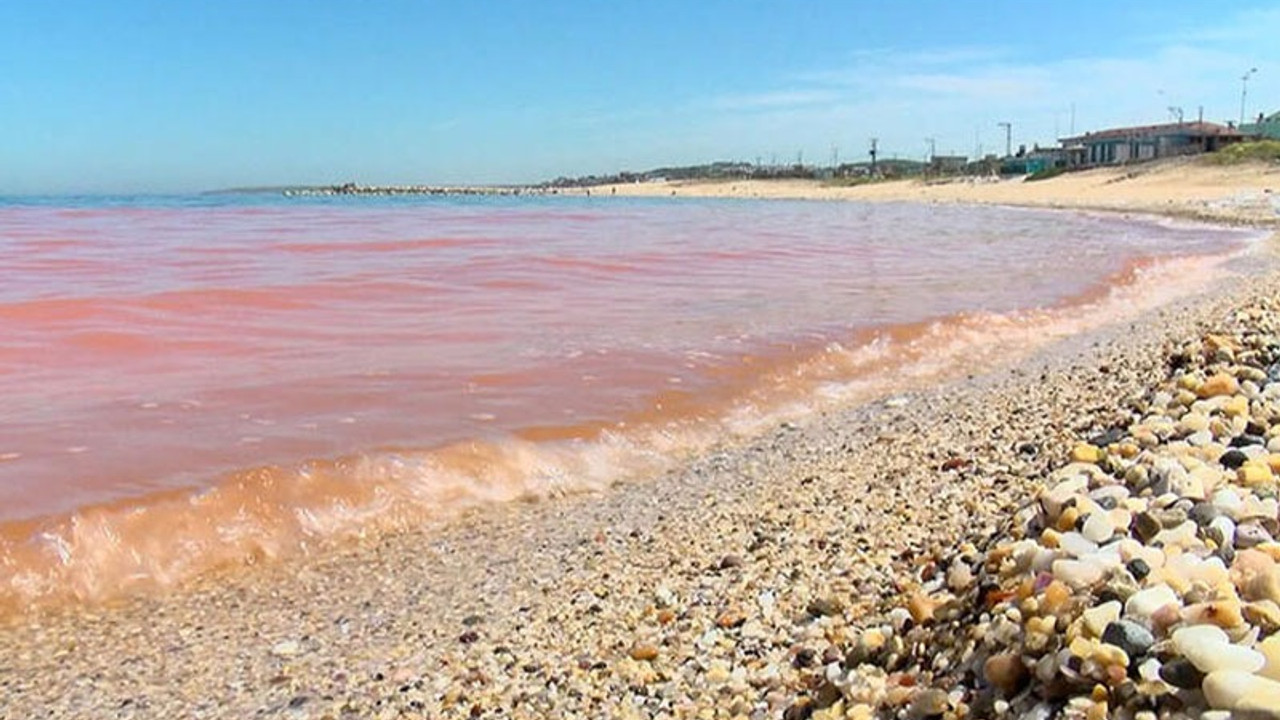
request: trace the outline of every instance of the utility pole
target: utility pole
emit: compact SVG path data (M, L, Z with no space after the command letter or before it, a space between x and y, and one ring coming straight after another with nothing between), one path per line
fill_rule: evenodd
M831 166L834 171L839 165L839 150L837 145L833 143L831 147Z
M1006 151L1005 156L1006 158L1011 156L1011 122L998 122L997 125L1005 130L1006 140Z
M870 149L869 153L871 162L870 171L871 175L875 175L877 171L876 163L878 138L870 138Z
M932 137L927 137L925 140L929 147L929 151L927 159L927 162L932 163L936 155L936 138Z
M1253 67L1241 77L1242 85L1239 126L1243 126L1245 119L1245 112L1247 92L1247 83L1251 76L1257 72L1257 68Z

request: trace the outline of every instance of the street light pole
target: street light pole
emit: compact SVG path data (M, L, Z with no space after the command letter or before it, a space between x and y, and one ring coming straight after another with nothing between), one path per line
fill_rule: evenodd
M1243 127L1245 119L1245 112L1247 92L1247 82L1251 76L1257 72L1257 68L1255 67L1249 70L1241 77L1242 83L1241 103L1240 112L1240 118L1239 125Z

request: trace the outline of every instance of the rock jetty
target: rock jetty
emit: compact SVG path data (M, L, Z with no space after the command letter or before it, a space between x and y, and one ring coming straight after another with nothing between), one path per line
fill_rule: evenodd
M353 182L339 185L287 189L281 192L286 197L331 196L399 196L422 195L451 196L518 196L524 194L536 194L543 191L537 188L530 188L515 186L441 186L419 185L360 185Z

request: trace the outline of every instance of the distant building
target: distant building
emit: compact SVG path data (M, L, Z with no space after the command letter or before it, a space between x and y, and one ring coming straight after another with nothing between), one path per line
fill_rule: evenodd
M943 175L959 174L964 172L969 160L966 156L950 155L933 155L930 160L928 167L928 171L932 174Z
M1110 129L1062 139L1061 143L1071 166L1109 165L1143 161L1173 156L1213 152L1224 146L1244 139L1244 135L1234 127L1205 122L1185 122Z
M1280 140L1280 111L1267 116L1259 115L1256 122L1240 125L1240 131L1246 136L1263 139Z

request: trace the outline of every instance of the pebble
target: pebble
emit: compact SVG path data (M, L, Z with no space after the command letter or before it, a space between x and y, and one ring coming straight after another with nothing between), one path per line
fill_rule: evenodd
M1265 656L1252 649L1232 644L1228 636L1221 628L1211 625L1198 625L1179 629L1174 632L1172 638L1175 649L1204 674L1227 670L1237 670L1249 673L1258 672L1265 664Z
M1020 655L1016 653L1001 653L989 657L984 664L983 673L986 680L1007 696L1015 695L1022 687L1028 679L1028 673Z
M1091 560L1058 560L1053 563L1052 570L1054 577L1073 588L1078 590L1096 585L1103 577L1105 570L1105 565Z
M1118 620L1123 607L1119 601L1113 600L1083 611L1082 616L1085 626L1093 637L1102 637L1108 626Z
M810 615L814 617L832 616L839 615L843 612L843 603L833 598L823 597L812 600L806 607L806 612Z
M947 693L941 690L929 689L916 694L911 702L907 713L910 718L920 719L940 716L948 709L949 701Z
M657 658L659 654L658 648L651 644L637 644L630 649L629 656L632 660L641 661L651 661Z
M1205 501L1201 501L1194 504L1190 511L1187 512L1188 518L1201 527L1209 525L1212 521L1221 516L1221 511L1211 502Z
M1135 622L1128 620L1116 620L1107 625L1101 637L1102 641L1120 648L1132 659L1146 654L1155 643L1155 637L1147 628Z
M1239 450L1233 448L1224 453L1219 459L1219 463L1224 467L1228 469L1235 470L1239 468L1247 462L1249 458L1246 454Z
M300 643L295 640L286 640L275 644L271 648L271 654L281 657L291 657L300 654Z
M1224 670L1208 674L1204 681L1203 690L1206 699L1215 708L1237 712L1255 712L1273 718L1280 718L1280 682L1238 670Z
M1097 512L1090 514L1085 522L1081 532L1084 538L1094 543L1102 543L1108 540L1114 535L1115 527L1105 513Z
M740 556L731 554L729 555L725 555L720 561L718 567L723 570L741 567L744 562Z
M1229 374L1225 373L1217 373L1204 382L1197 390L1197 395L1202 398L1208 398L1220 396L1228 396L1234 394L1239 390L1239 383L1236 378Z
M1176 658L1160 665L1158 673L1161 679L1172 686L1184 689L1199 689L1205 675L1190 662L1183 658Z
M1243 549L1252 548L1265 543L1270 543L1273 539L1267 531L1259 525L1252 523L1245 523L1235 527L1234 538L1234 545L1236 549Z
M1259 674L1270 679L1280 681L1280 634L1273 634L1258 644L1258 649L1265 659L1265 664Z
M1099 448L1087 443L1081 443L1073 448L1070 455L1072 462L1095 464L1100 463L1106 454Z
M1176 605L1180 604L1180 600L1175 592L1166 585L1155 585L1133 594L1125 603L1125 616L1142 621L1148 621L1159 608L1172 604Z

